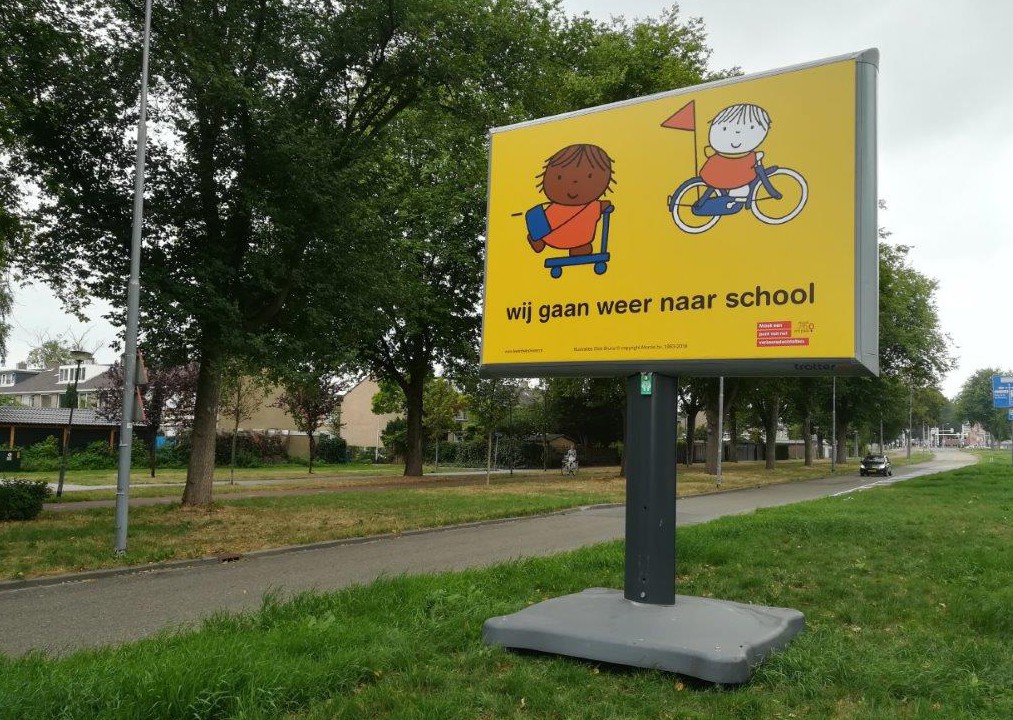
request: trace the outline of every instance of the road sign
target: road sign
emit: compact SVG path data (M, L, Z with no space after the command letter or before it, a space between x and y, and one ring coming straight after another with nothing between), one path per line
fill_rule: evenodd
M1012 423L1013 421L1013 409L1009 409L1011 410L1008 410L1008 418Z
M493 376L616 375L651 371L700 376L865 374L878 372L878 255L876 214L875 99L878 53L872 50L773 71L733 78L492 130L490 136L489 197L481 361L483 374Z
M994 375L992 379L993 397L993 407L998 409L1009 408L1013 407L1013 376L1008 376Z

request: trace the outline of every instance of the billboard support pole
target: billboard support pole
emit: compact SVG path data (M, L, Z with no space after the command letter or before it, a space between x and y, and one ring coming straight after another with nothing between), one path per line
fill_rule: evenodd
M483 639L487 644L559 654L615 664L661 669L719 683L742 683L749 679L752 668L770 653L787 645L805 626L804 616L797 610L675 594L676 378L655 373L649 386L641 382L642 374L627 376L627 482L625 573L625 591L597 588L540 602L509 615L491 618L483 626Z
M655 372L652 394L644 396L640 390L640 374L627 377L627 427L625 447L627 462L625 525L626 540L624 598L634 602L659 605L673 605L675 598L675 572L676 442L676 378Z

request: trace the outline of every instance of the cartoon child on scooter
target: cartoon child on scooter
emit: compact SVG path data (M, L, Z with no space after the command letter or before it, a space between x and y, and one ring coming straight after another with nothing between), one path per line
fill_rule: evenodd
M526 212L527 240L534 251L539 254L547 247L567 251L567 256L545 260L545 266L550 269L552 276L558 278L564 266L583 264L594 264L597 275L605 272L609 258L607 243L609 216L615 206L608 200L602 199L614 183L612 160L602 148L591 144L574 144L559 150L546 161L538 187L545 195L550 203L537 205ZM600 253L593 250L599 222L602 226L601 236L602 246Z

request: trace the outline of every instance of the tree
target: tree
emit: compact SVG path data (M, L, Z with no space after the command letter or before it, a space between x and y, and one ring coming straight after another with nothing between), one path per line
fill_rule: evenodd
M466 405L464 396L458 391L448 379L441 377L429 377L423 386L423 395L422 436L434 440L436 444L436 464L438 469L439 457L439 439L458 427L457 415ZM398 458L404 459L408 452L407 423L404 418L407 412L407 404L404 391L397 385L388 380L380 380L378 392L372 397L372 411L376 414L397 414L401 417L388 423L390 443L385 439L385 446L390 447L396 445Z
M222 380L219 407L219 414L227 419L232 423L230 458L230 484L234 484L234 472L239 428L242 422L251 419L263 403L269 392L267 381L263 374L249 374L243 371L242 365L232 364L226 365L223 371L226 375Z
M564 377L550 379L548 386L548 411L556 431L575 439L582 445L609 446L624 440L626 419L625 379L621 378L575 378Z
M60 339L50 338L43 341L30 350L26 359L28 367L48 369L71 363L70 356L71 347L62 343Z
M679 413L686 417L686 430L685 439L687 451L686 460L686 465L692 465L694 461L694 450L696 435L697 415L706 408L709 393L708 380L694 379L687 379L680 383L678 390L678 403Z
M440 440L445 437L458 426L458 418L465 405L464 398L446 378L434 378L427 385L424 392L424 403L423 424L426 436L432 439L435 444L435 468L438 472Z
M157 438L164 428L171 427L178 431L188 426L191 421L196 397L196 383L199 370L195 363L163 368L148 366L148 384L140 390L142 394L145 422L137 427L146 440L151 477L155 477ZM97 391L97 416L116 422L121 422L124 382L122 365L116 363L108 372L105 382Z
M473 375L467 379L465 385L467 389L467 405L471 419L477 428L487 437L487 464L486 485L491 482L492 453L494 436L498 428L506 421L517 402L520 390L520 381L511 379L484 379Z
M786 411L786 398L789 391L789 381L784 378L757 378L748 389L748 403L752 410L752 421L764 430L765 464L767 470L774 469L776 462L776 439L779 422Z
M297 352L327 335L329 342L355 334L371 308L370 287L353 269L369 264L372 235L358 233L351 199L364 194L360 161L384 140L387 126L420 99L476 83L474 57L486 48L481 20L501 7L478 1L398 0L382 3L287 2L283 0L198 1L155 5L152 23L151 118L144 255L141 284L142 336L168 363L196 357L200 367L191 454L183 505L210 504L217 409L223 362L234 357L256 367L282 347ZM140 6L115 0L23 0L3 22L4 65L0 80L4 128L24 148L18 175L39 192L39 209L27 216L32 231L17 253L23 267L46 278L71 308L90 296L116 301L125 295L134 149L131 143L139 76Z
M910 265L907 258L909 247L881 242L880 247L879 278L880 282L879 302L881 374L888 376L904 378L916 387L926 387L938 384L945 373L954 367L955 362L950 349L951 340L941 329L934 296L939 282L923 275Z
M992 380L994 375L1007 376L1013 374L1009 369L984 368L976 371L965 381L954 402L958 418L971 424L979 424L996 439L1005 439L1009 432L1009 423L1006 410L994 408Z
M656 19L599 23L587 17L569 19L546 11L540 4L499 5L482 31L489 51L480 59L482 81L435 94L391 124L392 144L377 148L372 167L375 179L363 184L370 191L378 183L390 189L390 196L375 196L376 210L365 215L367 226L360 232L376 234L384 250L372 285L380 291L375 331L357 347L361 363L377 376L398 384L406 398L407 448L405 475L422 473L423 384L438 366L451 369L473 363L478 330L487 168L485 134L486 128L678 87L702 80L707 53L699 23L681 23L674 8ZM509 58L509 62L495 62L489 58Z
M291 416L297 429L307 434L309 445L309 473L313 474L313 461L315 454L315 440L314 435L318 429L332 418L339 408L346 385L329 372L302 371L290 373L282 379L283 391L273 405L283 409Z

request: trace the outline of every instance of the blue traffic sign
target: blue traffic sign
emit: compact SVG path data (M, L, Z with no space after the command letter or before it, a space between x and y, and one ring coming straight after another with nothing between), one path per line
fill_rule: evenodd
M993 407L998 409L1003 408L1013 408L1013 402L1010 401L1013 399L1013 376L1008 376L994 375L992 379L993 393Z
M1011 410L1008 410L1008 418L1012 423L1013 421L1013 409L1009 409Z

